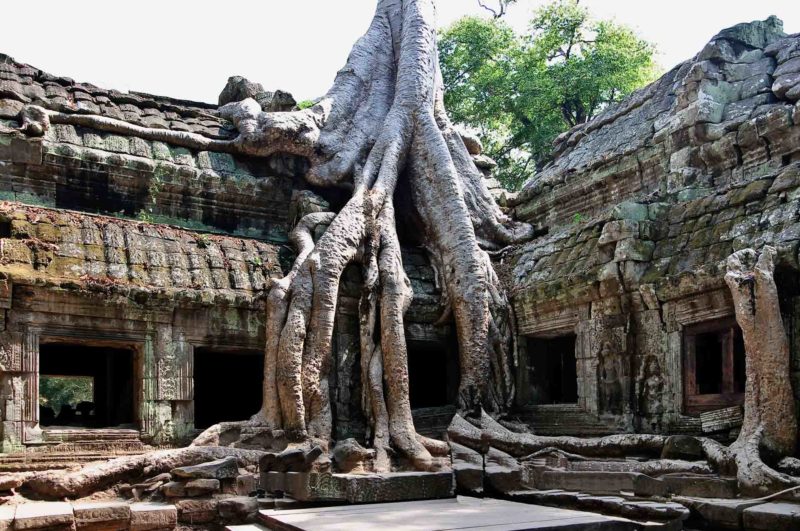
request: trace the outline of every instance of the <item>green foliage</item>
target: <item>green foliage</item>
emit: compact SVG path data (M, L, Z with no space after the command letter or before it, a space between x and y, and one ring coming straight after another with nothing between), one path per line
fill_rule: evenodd
M297 108L301 110L304 109L312 107L315 103L311 100L303 100L297 103Z
M56 376L40 375L39 399L40 405L52 408L57 415L60 410L62 405L69 404L74 407L80 402L85 401L94 402L93 389L93 378L88 376Z
M561 133L592 118L605 108L655 78L654 46L636 36L631 29L611 21L598 21L591 18L587 10L574 0L557 0L536 12L525 35L518 35L502 20L464 17L442 32L439 41L440 61L445 90L445 103L454 121L475 129L481 138L487 155L498 161L496 176L508 189L516 189L550 158L553 140Z

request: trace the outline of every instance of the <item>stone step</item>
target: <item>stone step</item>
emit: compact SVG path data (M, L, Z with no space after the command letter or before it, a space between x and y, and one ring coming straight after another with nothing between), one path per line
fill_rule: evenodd
M688 509L679 503L669 502L658 502L634 499L622 496L598 496L576 491L569 491L557 489L550 490L526 490L510 492L505 495L508 499L524 503L537 504L549 506L568 507L583 510L596 511L604 514L620 516L639 521L670 522L681 522L689 517L690 513Z
M271 471L262 475L262 487L269 493L286 493L299 502L310 503L363 503L403 501L454 497L454 472L402 472L379 474L340 474L297 472L277 472Z
M800 503L779 501L767 501L760 499L721 499L686 497L674 497L675 501L689 508L691 513L688 523L702 525L711 528L751 531L795 531L800 529Z

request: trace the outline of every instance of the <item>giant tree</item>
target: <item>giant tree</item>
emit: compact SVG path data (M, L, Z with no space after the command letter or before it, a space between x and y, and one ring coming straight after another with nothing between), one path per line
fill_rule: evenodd
M433 0L378 0L375 15L365 35L358 40L327 94L311 107L291 112L264 112L253 98L224 105L218 112L235 125L239 133L234 140L213 140L191 133L151 129L100 116L67 114L29 106L23 113L23 130L38 135L52 123L71 123L168 142L182 146L263 157L278 152L305 157L310 164L305 179L314 186L345 189L350 198L338 212L308 215L290 234L298 249L295 263L285 278L272 280L268 298L266 361L263 408L249 423L279 429L294 443L315 443L326 449L331 438L332 423L328 381L340 276L348 265L359 264L363 275L361 350L366 406L378 469L388 470L390 446L407 457L417 469L434 467L429 449L441 450L441 443L421 438L413 428L409 398L404 316L413 295L401 261L401 248L396 228L396 216L411 217L421 230L421 241L438 273L447 309L444 321L452 316L458 336L461 376L457 403L463 411L498 411L507 408L512 396L510 364L512 340L509 304L486 251L527 240L534 234L530 226L512 221L498 209L462 140L446 114L439 66ZM394 198L401 189L411 198L412 207L398 215ZM312 238L317 225L328 226L319 240Z

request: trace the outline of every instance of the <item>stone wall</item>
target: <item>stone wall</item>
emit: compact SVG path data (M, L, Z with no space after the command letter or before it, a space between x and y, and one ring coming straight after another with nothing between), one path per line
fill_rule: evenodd
M577 405L520 405L520 412L540 433L700 432L700 417L685 414L683 379L683 330L689 326L733 316L733 307L723 279L725 259L735 250L769 244L780 250L779 280L790 337L797 338L795 306L800 228L800 94L784 87L800 73L800 36L783 36L777 18L723 30L696 56L616 106L558 138L556 160L526 184L522 192L510 201L517 216L540 225L548 234L514 250L512 292L520 334L531 338L576 333ZM794 340L792 349L795 390L800 399L800 349ZM521 372L531 362L523 350Z

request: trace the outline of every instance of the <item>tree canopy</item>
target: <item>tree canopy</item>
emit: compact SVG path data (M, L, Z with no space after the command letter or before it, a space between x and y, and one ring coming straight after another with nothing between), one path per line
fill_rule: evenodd
M653 60L654 46L638 37L632 29L609 20L597 20L574 0L558 0L536 11L526 33L519 35L500 18L464 17L440 33L439 42L440 61L445 90L445 103L454 121L475 129L484 144L486 153L498 162L497 178L508 188L516 189L540 166L548 160L554 138L571 127L589 120L607 106L654 79L657 70Z

